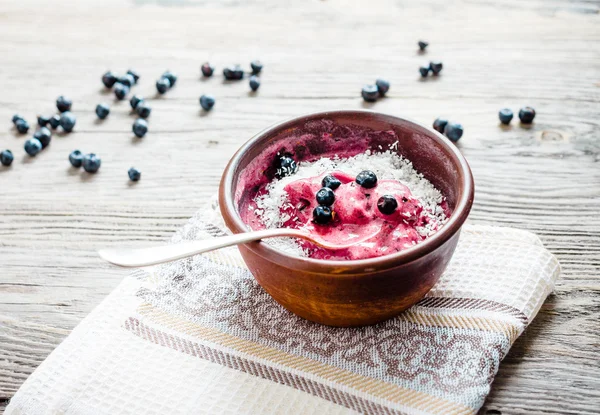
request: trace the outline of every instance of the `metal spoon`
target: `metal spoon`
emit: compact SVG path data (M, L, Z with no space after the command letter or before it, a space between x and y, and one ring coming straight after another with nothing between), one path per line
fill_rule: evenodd
M137 267L150 266L183 258L234 245L242 244L272 237L294 237L307 240L321 247L332 250L336 250L348 248L374 236L370 235L360 239L354 239L348 244L334 244L318 238L303 231L292 229L269 229L242 233L204 240L187 242L178 244L136 249L104 249L98 251L100 257L109 262L124 267Z

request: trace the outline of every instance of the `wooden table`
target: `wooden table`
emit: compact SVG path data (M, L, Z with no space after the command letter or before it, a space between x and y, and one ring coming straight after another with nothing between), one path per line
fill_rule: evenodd
M360 5L341 0L257 3L162 0L60 2L0 0L0 103L0 148L11 148L15 154L14 166L0 170L0 411L19 386L82 318L114 288L127 272L102 263L94 251L102 246L151 245L168 239L205 200L215 193L224 164L239 145L261 129L278 120L316 110L365 107L430 124L440 114L462 122L466 132L459 146L470 162L476 179L476 201L471 221L533 230L562 262L564 274L532 325L518 340L503 363L482 414L537 413L592 414L600 409L600 117L600 17L596 4L561 1L458 2L451 4L440 0L364 2ZM34 125L36 113L53 114L55 98L62 93L72 98L77 124L75 133L55 136L49 148L33 159L23 153L24 138L11 129L11 114L21 113ZM133 67L143 76L134 91L149 98L153 108L148 136L140 140L132 137L128 102L115 102L99 81L108 68L121 72ZM238 62L245 65L257 57L265 63L261 89L252 97L246 82L225 84L220 73L224 65ZM538 114L532 127L498 126L497 110L506 106L516 111L525 104L534 106ZM100 173L91 176L69 167L67 155L76 148L102 156ZM373 105L363 104L359 88L380 76L392 81L389 96ZM178 85L162 97L156 97L154 82L166 68L179 73ZM445 66L441 77L420 80L417 69L422 61L441 59ZM202 93L213 93L218 101L212 113L202 114L197 100ZM97 121L93 109L101 100L112 104L111 115L103 122ZM198 66L208 59L219 68L213 79L201 79ZM133 164L143 172L139 184L129 183L126 170ZM416 52L419 38L431 42L425 56Z

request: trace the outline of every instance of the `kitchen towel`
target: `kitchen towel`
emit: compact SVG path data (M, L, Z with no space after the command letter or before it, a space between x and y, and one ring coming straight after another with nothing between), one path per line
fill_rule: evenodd
M397 317L377 325L358 328L334 328L302 320L279 305L256 283L235 247L133 272L107 297L37 369L20 388L7 407L6 414L330 414L363 413L376 414L474 414L483 404L503 357L537 313L561 271L557 259L544 248L537 236L521 230L467 224L463 228L458 246L445 274L425 298ZM226 232L215 203L197 213L173 239L173 243L218 236Z

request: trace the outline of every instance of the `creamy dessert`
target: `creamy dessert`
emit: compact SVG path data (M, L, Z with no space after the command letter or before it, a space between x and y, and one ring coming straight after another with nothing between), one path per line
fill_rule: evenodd
M445 198L432 184L413 168L412 163L396 153L397 140L386 146L378 145L378 152L356 147L339 148L334 152L326 152L320 157L308 157L300 162L293 152L281 150L275 153L271 161L274 166L263 170L264 179L257 183L241 212L243 220L254 229L276 228L283 227L298 229L317 235L323 240L337 244L346 244L356 241L351 247L337 250L324 249L306 241L291 238L271 239L264 241L288 253L319 259L349 260L371 258L398 252L416 245L429 237L443 226L450 214ZM335 140L334 136L327 133L321 138Z

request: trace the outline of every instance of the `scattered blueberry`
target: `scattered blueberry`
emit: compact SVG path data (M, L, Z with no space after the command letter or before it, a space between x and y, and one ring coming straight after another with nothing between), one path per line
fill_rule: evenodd
M41 115L37 117L37 119L38 125L41 127L45 127L49 122L50 121L50 117L42 116Z
M201 107L206 111L210 111L214 106L216 101L215 102L215 98L211 95L202 95L199 100L200 102Z
M535 110L531 107L525 107L519 110L519 117L520 121L524 124L528 124L532 123L533 119L534 119L536 114Z
M462 136L464 131L463 126L459 123L452 122L448 122L445 127L444 132L444 133L451 141L455 142L459 140Z
M335 199L335 195L333 190L327 187L322 187L316 194L316 200L319 205L327 206L331 206L334 203Z
M322 182L322 186L325 187L329 188L333 190L337 189L342 183L337 178L332 175L328 175L323 178Z
M140 77L140 75L134 71L130 69L127 72L127 74L132 76L134 80L134 82L136 85Z
M376 85L365 85L362 89L361 94L365 102L375 102L377 99L379 95L378 89Z
M129 92L130 88L126 85L121 83L116 83L114 87L114 93L117 99L119 100L123 100Z
M427 77L429 73L430 69L430 67L428 63L427 65L419 66L419 71L422 77Z
M135 79L131 74L127 74L120 77L119 78L117 82L126 86L129 88L131 88L135 83Z
M171 86L171 84L168 78L163 77L156 81L156 88L159 94L163 94L167 92L167 91Z
M7 149L1 152L0 153L0 163L4 166L9 166L13 163L14 157L11 151Z
M391 195L382 195L378 200L377 204L378 210L382 213L386 215L392 214L397 208L398 204L395 198Z
M69 111L65 112L60 115L60 125L65 132L71 132L73 129L76 123L76 117Z
M434 61L430 62L430 70L432 71L433 75L438 75L441 71L443 68L443 63L439 61Z
M390 83L388 81L381 79L377 79L376 82L376 86L378 90L380 96L382 97L388 92L390 87Z
M444 130L447 124L448 124L448 120L447 119L442 117L438 117L433 123L433 127L434 129L442 134L444 133Z
M29 129L29 125L27 121L23 119L19 119L15 122L15 126L18 132L22 134L26 134L27 133Z
M151 112L151 108L149 104L144 101L141 102L141 103L137 105L136 111L139 116L143 118L147 118L150 116Z
M131 181L139 181L141 177L141 172L135 168L133 167L131 167L128 171L128 175Z
M82 166L83 158L83 154L78 150L73 150L69 155L69 161L73 167L74 167L78 168Z
M330 208L326 206L317 206L313 211L313 221L319 224L326 224L332 220L333 216L332 212Z
M511 109L506 108L499 110L499 118L502 124L508 125L511 121L513 118L513 113Z
M422 41L418 41L418 45L421 51L424 51L426 49L429 44L428 42Z
M16 122L19 120L24 120L24 118L18 114L14 114L16 115L13 115L12 119L12 123L16 125Z
M371 171L366 170L361 172L356 176L356 183L360 185L362 187L369 189L375 187L377 183L377 176Z
M60 115L56 114L50 118L49 123L51 127L51 128L56 129L60 124Z
M25 152L30 156L34 156L39 153L42 149L42 145L40 141L39 140L35 138L31 138L26 141L24 145Z
M175 86L177 79L178 79L176 75L170 71L166 70L168 71L164 72L161 78L166 78L168 79L170 83L169 87L171 87Z
M214 71L214 66L212 66L209 62L205 62L201 67L201 71L204 77L210 77L213 75Z
M82 165L85 171L89 173L96 173L99 169L101 165L101 159L94 154L95 153L92 153L85 155L82 160Z
M240 65L233 65L231 66L225 67L223 70L223 74L226 80L240 80L244 77L244 72Z
M96 106L95 112L98 118L103 120L104 119L109 115L110 111L110 107L105 103L101 103Z
M51 140L52 134L50 130L46 127L41 127L34 133L33 137L39 140L42 146L42 148L46 148L49 144Z
M252 70L252 74L255 75L257 75L262 71L263 67L262 63L260 61L256 60L255 60L250 63L250 65Z
M145 99L137 95L133 95L130 100L130 105L133 110L135 110L139 104Z
M140 138L144 137L148 130L148 125L146 120L140 118L136 120L133 124L132 130L135 135Z
M249 85L252 91L256 91L260 86L260 80L256 75L252 75L249 80Z
M276 177L279 179L296 173L298 169L298 166L296 162L292 157L286 155L279 157L278 166L276 173Z
M70 111L72 106L72 101L69 99L63 96L59 96L56 101L56 105L59 112L62 113L68 111Z
M102 82L106 88L112 88L117 81L117 77L110 71L107 71L102 77Z

